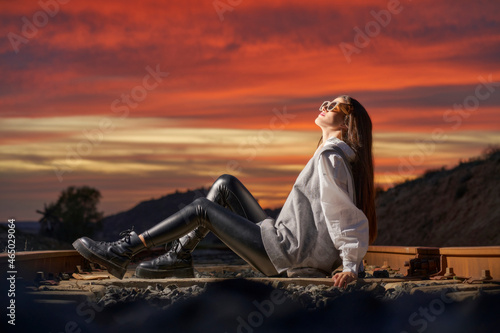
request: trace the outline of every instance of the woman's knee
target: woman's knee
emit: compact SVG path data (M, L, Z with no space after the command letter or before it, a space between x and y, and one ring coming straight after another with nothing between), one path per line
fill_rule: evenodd
M213 186L227 185L238 181L236 177L232 175L228 174L224 174L220 176L219 176L217 180L214 182Z
M219 201L223 198L227 197L228 191L231 191L232 188L234 188L234 184L238 181L236 177L228 174L222 175L214 182L207 195L207 198L212 201ZM218 203L221 204L221 202Z
M207 206L208 205L212 203L212 202L205 197L200 197L196 199L190 204L193 206L197 207L206 208Z

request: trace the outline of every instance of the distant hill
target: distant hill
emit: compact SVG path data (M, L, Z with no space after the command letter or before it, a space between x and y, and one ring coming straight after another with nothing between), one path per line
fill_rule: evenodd
M177 192L159 198L141 202L130 210L109 216L105 217L102 222L103 228L95 237L96 239L109 240L116 240L118 235L121 231L129 229L133 226L135 231L138 233L142 232L150 228L176 212L183 207L197 198L206 194L206 189L201 189L194 191L189 190L186 192Z
M379 230L375 245L436 246L479 246L500 245L500 149L496 149L482 157L470 159L449 170L443 169L427 171L423 176L378 193L376 202ZM103 221L103 230L93 238L103 240L116 240L120 231L128 229L132 226L138 233L146 230L174 213L198 197L206 195L207 190L202 188L198 190L173 193L160 198L142 202L130 210L106 217ZM269 216L276 217L280 210L267 210ZM214 242L214 237L209 237L206 242Z
M185 192L178 192L164 196L160 198L141 202L130 210L109 216L104 218L102 224L104 228L93 238L101 240L116 240L120 231L126 230L134 226L134 230L138 233L145 231L165 219L193 201L197 198L202 196L206 196L208 190L204 188L194 190L189 190ZM280 209L271 210L266 208L266 211L269 216L276 217ZM206 240L210 242L214 242L214 236Z
M378 194L376 202L378 222L378 237L374 245L438 246L485 246L500 245L500 148L492 149L482 157L471 159L467 162L462 162L451 170L444 169L427 171L422 177L403 183Z
M25 228L28 226L23 226L21 222L16 224L15 238L16 252L27 251L52 250L73 249L70 243L67 243L53 238L40 235L32 230L34 228ZM0 253L7 252L8 240L8 227L2 224L0 227Z

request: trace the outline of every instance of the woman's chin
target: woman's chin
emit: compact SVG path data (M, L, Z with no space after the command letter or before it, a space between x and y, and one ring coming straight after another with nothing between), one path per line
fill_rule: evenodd
M322 116L318 116L315 120L315 124L321 128L322 127L321 124L322 123L320 117Z

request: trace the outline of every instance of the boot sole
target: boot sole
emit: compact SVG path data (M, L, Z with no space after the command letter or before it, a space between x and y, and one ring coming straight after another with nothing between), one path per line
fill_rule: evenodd
M118 279L122 279L126 272L126 268L117 265L101 257L92 251L82 244L79 239L72 243L73 247L86 259L92 262L98 263L98 264L103 266L107 269L110 274L118 278Z
M151 270L143 268L138 267L135 273L136 277L141 278L151 279L170 278L193 278L195 277L194 273L194 269L192 267L188 268L181 268L166 270Z

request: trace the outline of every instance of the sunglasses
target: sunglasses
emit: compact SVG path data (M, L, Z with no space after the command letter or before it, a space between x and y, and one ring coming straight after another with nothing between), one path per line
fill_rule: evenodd
M322 111L325 107L327 111L328 112L337 111L341 111L345 114L347 115L351 113L352 112L354 108L351 104L343 103L336 101L326 101L320 106L319 110Z

